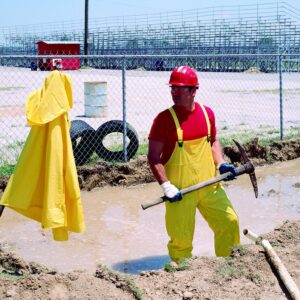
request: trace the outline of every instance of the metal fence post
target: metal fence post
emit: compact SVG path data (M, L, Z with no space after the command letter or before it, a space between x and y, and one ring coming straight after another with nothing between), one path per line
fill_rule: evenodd
M282 90L283 92L282 72L282 54L279 54L278 61L279 79L279 88L280 106L280 140L283 140L283 95Z
M122 103L123 121L123 152L124 162L127 162L127 155L126 138L127 134L126 117L126 59L127 58L123 57L122 62Z

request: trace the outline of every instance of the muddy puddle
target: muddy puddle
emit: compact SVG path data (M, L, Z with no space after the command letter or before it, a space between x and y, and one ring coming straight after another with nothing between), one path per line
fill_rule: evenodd
M9 209L5 210L0 221L0 242L5 244L6 249L15 251L27 261L34 261L52 268L65 272L79 269L94 272L97 264L104 264L116 270L132 274L151 269L160 269L169 258L166 249L167 237L164 226L164 205L159 205L143 211L140 204L161 196L160 187L155 183L132 187L113 187L97 188L90 192L83 191L82 196L86 221L86 231L82 234L71 234L68 242L54 242L50 231L42 231L39 224L20 215ZM256 200L248 175L243 175L225 187L239 216L241 231L245 228L259 234L269 232L286 220L300 220L300 159L291 161L257 168L256 173L258 180L259 196ZM213 234L198 213L197 218L194 243L194 255L214 255L213 244ZM242 243L249 243L249 240L242 236Z

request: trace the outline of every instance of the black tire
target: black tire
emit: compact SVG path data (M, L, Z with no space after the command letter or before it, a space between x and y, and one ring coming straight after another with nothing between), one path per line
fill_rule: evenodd
M71 123L70 133L72 144L75 161L77 165L82 165L88 161L95 149L95 131L90 125L85 122L81 120L72 120Z
M98 156L103 159L107 161L124 161L124 156L123 151L112 151L106 148L103 143L104 138L108 135L112 133L123 133L123 121L119 120L111 120L101 125L96 131L96 136L97 140L95 150ZM126 123L127 132L126 135L129 140L129 143L126 148L127 154L127 160L130 160L136 153L138 149L139 145L138 136L135 130L130 124Z

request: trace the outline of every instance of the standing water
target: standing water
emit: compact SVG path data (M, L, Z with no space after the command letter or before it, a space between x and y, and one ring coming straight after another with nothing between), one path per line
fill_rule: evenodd
M22 216L10 209L5 209L0 221L0 242L6 245L9 250L13 250L27 261L34 261L62 272L66 272L79 269L94 272L98 264L103 264L115 270L133 274L146 270L162 268L165 262L169 261L166 244L168 239L164 225L164 203L143 211L140 205L161 196L161 190L157 182L128 188L120 187L108 187L95 189L90 192L82 191L82 199L85 213L86 231L81 234L71 234L68 242L57 242L53 240L51 231L42 231L39 224ZM246 228L258 234L262 234L271 231L286 220L300 220L300 159L262 167L256 169L260 197L256 198L248 175L241 176L235 181L227 183L225 188L239 217L241 231ZM213 233L198 212L195 233L193 254L199 256L214 256L213 241ZM245 244L250 241L241 236L241 242Z

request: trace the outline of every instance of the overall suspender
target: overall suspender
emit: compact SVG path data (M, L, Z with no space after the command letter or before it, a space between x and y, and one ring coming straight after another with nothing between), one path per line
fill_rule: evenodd
M183 146L183 131L180 126L175 110L174 111L173 107L170 107L169 110L172 116L176 126L177 136L177 142L180 148L181 147ZM201 103L199 103L200 106L204 114L206 122L207 128L207 142L210 142L211 134L211 130L210 123L207 112L203 104Z

